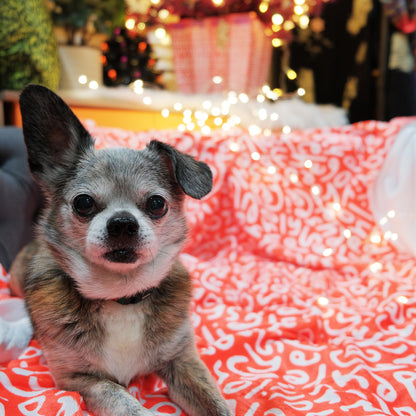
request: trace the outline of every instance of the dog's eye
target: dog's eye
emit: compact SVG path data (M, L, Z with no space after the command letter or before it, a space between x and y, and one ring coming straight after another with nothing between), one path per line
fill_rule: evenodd
M73 207L75 211L79 216L83 217L87 217L91 215L95 212L96 207L94 199L90 196L85 194L81 194L81 195L76 196L73 202Z
M146 203L146 209L147 211L153 219L158 219L162 217L167 213L168 207L166 202L164 198L158 195L150 196Z

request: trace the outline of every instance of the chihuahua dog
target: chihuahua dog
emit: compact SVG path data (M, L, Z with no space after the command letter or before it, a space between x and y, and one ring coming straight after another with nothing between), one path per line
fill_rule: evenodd
M211 375L197 353L190 318L191 284L189 275L178 259L187 231L184 209L185 194L199 200L212 189L212 173L207 165L159 141L152 141L141 151L124 148L95 150L92 138L63 100L47 88L37 85L28 85L20 96L24 136L32 175L42 187L46 198L46 207L39 223L37 238L19 254L12 269L12 291L23 294L36 336L57 386L62 389L77 391L82 395L88 409L98 416L149 416L153 414L126 390L130 380L154 372L166 383L171 398L190 416L231 416L230 412Z

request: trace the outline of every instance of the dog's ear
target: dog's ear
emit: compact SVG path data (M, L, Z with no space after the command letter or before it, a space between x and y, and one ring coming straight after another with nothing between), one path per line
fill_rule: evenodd
M206 195L211 191L213 183L212 178L212 173L209 167L206 163L196 160L191 156L181 152L171 146L153 139L147 146L148 149L168 158L170 160L177 183L179 184L184 193L196 199L200 199Z
M34 177L41 180L53 170L70 169L87 149L94 146L92 138L66 103L48 88L35 84L25 87L20 96L20 104L24 137L28 153L29 166Z

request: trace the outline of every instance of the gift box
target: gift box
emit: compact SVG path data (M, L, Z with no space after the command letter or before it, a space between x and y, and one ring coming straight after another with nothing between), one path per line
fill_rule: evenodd
M257 17L255 13L237 13L222 16L199 19L185 18L176 23L170 24L167 28L172 40L174 67L178 89L184 93L212 93L226 91L244 92L248 94L256 94L267 80L269 73L272 49L271 41L265 34L264 25Z

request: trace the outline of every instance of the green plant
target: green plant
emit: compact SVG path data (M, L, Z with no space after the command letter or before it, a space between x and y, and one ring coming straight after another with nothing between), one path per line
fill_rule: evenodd
M88 44L91 37L98 33L110 35L114 27L124 26L125 12L125 0L49 0L49 6L54 25L64 29L66 36L66 43L69 44L81 45Z

